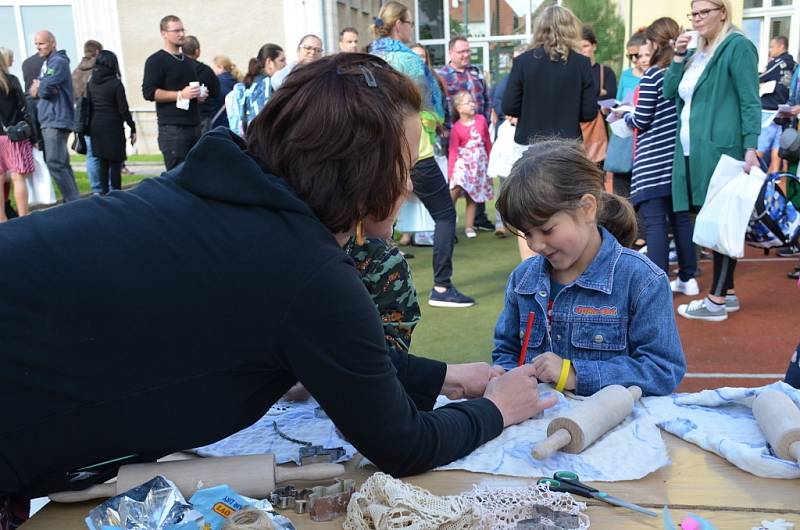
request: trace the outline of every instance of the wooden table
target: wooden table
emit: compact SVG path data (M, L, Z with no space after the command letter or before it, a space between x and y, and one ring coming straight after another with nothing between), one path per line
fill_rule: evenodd
M674 521L678 524L688 511L709 519L720 529L749 529L765 519L772 520L781 518L794 522L800 529L800 480L762 479L740 470L721 458L664 432L665 439L673 463L638 481L595 484L611 494L659 512L664 505L669 505ZM518 486L535 482L535 478L528 479L472 473L464 471L428 472L405 480L439 495L454 494L470 490L474 486ZM69 505L50 503L20 528L23 530L85 530L84 517L99 501ZM590 500L587 512L593 528L605 530L664 529L661 520ZM328 523L315 523L306 515L297 515L290 511L284 511L298 529L328 530L341 527L342 518ZM357 479L358 487L375 469L349 470L345 477Z

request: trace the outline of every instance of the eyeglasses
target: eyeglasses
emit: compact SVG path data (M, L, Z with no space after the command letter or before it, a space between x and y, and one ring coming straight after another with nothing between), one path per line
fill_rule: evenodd
M181 28L178 29L174 29L164 30L165 32L170 33L185 33L187 29Z
M716 8L706 9L691 12L686 15L688 20L692 21L696 19L701 20L706 19L711 12L716 11L722 10L721 6Z
M632 53L627 55L630 61L638 60L640 56L640 54L639 53Z
M318 47L316 47L309 45L302 45L298 47L306 51L313 51L314 54L321 54L323 53L323 49Z

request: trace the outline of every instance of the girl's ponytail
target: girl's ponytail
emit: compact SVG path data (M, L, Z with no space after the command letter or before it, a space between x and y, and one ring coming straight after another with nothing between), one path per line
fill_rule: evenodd
M598 199L598 223L606 228L618 241L623 247L631 247L635 241L637 232L637 221L635 212L630 202L626 199L608 192L602 191Z

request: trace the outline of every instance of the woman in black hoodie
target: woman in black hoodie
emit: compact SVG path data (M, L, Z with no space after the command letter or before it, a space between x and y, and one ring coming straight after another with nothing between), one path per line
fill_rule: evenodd
M135 144L136 139L135 124L130 113L123 84L119 78L119 68L116 56L113 52L103 50L98 54L87 91L91 104L91 114L89 135L92 141L92 153L100 160L100 168L99 172L102 194L107 194L109 190L109 180L111 189L121 189L121 172L122 164L126 158L125 141L123 121L127 123L131 130L131 145Z

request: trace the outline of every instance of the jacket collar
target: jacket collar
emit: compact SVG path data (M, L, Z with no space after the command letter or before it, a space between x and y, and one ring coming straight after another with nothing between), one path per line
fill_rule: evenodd
M731 46L731 44L739 38L746 38L742 33L734 30L729 33L717 47L714 51L713 55L711 56L695 86L695 93L698 87L708 78L709 74L713 67L713 66L719 59L727 47Z
M623 248L605 227L599 226L602 242L597 254L589 266L571 285L578 285L584 288L599 291L607 294L611 294L616 265L622 252ZM531 264L514 291L520 294L533 294L541 290L549 291L549 281L550 263L543 257L539 256L533 259Z

